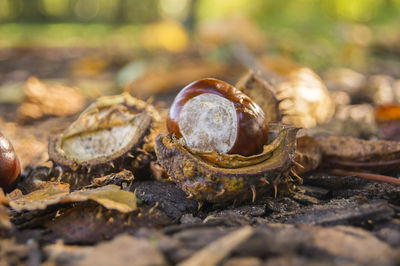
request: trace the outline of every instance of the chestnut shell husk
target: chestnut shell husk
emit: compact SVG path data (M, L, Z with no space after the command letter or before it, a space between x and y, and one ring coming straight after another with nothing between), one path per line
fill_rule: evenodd
M280 101L278 101L276 97L273 89L271 85L265 80L251 71L242 76L235 86L239 90L250 97L264 111L266 121L271 122L278 122L282 120L282 115L279 106Z
M124 169L128 169L135 173L140 173L148 169L149 163L156 158L153 151L147 151L144 147L149 140L149 136L152 128L152 123L160 119L157 111L152 105L133 97L128 93L124 93L119 95L101 97L83 111L76 121L71 124L63 133L55 137L50 137L48 146L49 160L53 162L53 166L51 175L58 178L63 182L69 183L73 189L88 185L94 177L96 177L118 172ZM66 141L72 142L79 141L81 137L90 140L90 136L97 140L92 143L89 140L84 143L94 150L102 141L107 142L106 148L108 153L100 156L95 154L93 158L88 158L87 154L82 153L83 158L79 158L73 149L66 150L64 145ZM118 134L115 143L108 139L102 139L102 132L115 130L117 132L124 129L124 126L134 128L135 133L130 135L126 133L129 137L121 147L121 141ZM80 144L77 150L86 150ZM121 138L127 138L126 135L121 135ZM117 146L113 148L113 143Z
M161 135L157 136L155 144L155 151L159 162L165 169L170 179L174 182L191 197L201 202L205 201L215 203L241 201L252 199L254 202L255 194L260 195L270 190L274 186L285 184L293 180L291 174L296 146L296 135L298 128L286 125L274 123L270 123L269 142L265 145L262 153L247 157L236 155L210 153L192 150L186 146L181 139L176 139L168 135Z

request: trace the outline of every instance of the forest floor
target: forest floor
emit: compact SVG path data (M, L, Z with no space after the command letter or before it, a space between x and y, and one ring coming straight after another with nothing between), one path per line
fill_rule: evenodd
M0 265L170 265L337 265L400 265L400 186L359 179L353 176L338 177L328 173L328 169L320 169L302 175L303 183L297 184L294 193L279 193L275 199L273 192L257 196L255 202L243 202L239 204L204 204L200 209L197 200L187 198L186 194L172 182L154 179L151 175L134 176L134 181L120 185L124 190L137 196L137 209L129 213L107 208L96 201L68 202L49 204L45 208L21 211L0 205ZM131 61L122 54L102 57L106 52L94 49L32 49L12 49L0 51L0 85L4 93L0 107L0 128L11 140L23 166L21 183L32 184L46 176L52 164L47 161L48 138L59 134L78 117L79 112L63 116L45 116L27 121L20 119L19 107L24 98L23 84L28 77L34 75L46 81L86 87L84 93L90 100L102 93L110 94L120 92L121 88L115 81L118 69ZM142 87L157 85L163 93L157 94L155 104L167 108L176 92L187 81L166 80L168 89L156 84L139 83ZM186 74L188 80L200 73L207 76L209 71L215 71L217 77L234 80L231 76L243 72L244 68L238 65L231 65L233 72L226 71L226 66L215 66L210 70L204 62L204 69L194 68ZM121 175L131 175L125 172L111 174L111 179Z

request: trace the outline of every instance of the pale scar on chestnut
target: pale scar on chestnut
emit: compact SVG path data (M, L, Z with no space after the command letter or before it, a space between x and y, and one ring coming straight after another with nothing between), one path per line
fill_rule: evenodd
M192 147L194 149L205 151L216 151L222 153L226 153L232 148L237 137L237 114L233 103L226 99L218 95L206 93L194 97L185 104L181 111L178 124L182 134L188 146Z
M246 95L228 83L215 79L208 78L196 81L183 88L176 97L170 109L167 121L167 126L169 134L185 140L187 145L193 149L204 151L216 151L221 153L236 154L247 156L253 155L261 152L263 144L267 141L268 135L268 124L265 119L265 115L262 109Z

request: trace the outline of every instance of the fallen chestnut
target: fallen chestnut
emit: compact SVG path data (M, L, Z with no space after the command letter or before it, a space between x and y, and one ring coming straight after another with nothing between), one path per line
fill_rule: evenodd
M169 134L185 140L187 146L194 150L207 151L215 151L219 153L232 154L237 154L245 156L250 156L261 152L264 144L267 142L268 134L268 127L263 110L247 96L226 82L210 78L196 81L184 87L176 97L170 109L167 121L167 126Z
M251 156L243 156L235 154L218 154L214 152L201 152L190 149L179 140L174 138L167 134L159 135L155 141L155 151L160 165L164 167L170 180L176 183L188 196L202 202L212 202L216 203L229 202L239 202L250 199L254 202L257 195L262 195L273 188L276 196L277 186L286 187L290 191L292 182L298 178L293 169L296 144L296 138L297 128L288 125L269 123L269 141L265 145L262 153Z
M0 187L7 192L11 189L18 176L20 172L20 162L10 141L0 132Z

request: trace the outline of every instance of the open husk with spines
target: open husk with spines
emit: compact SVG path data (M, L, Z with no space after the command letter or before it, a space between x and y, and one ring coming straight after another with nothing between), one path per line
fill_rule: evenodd
M271 122L277 122L282 120L281 113L279 109L279 105L280 101L277 100L273 87L265 80L251 71L242 76L235 86L239 90L250 97L258 105L259 105L264 112L266 121Z
M152 155L142 149L147 140L153 121L159 119L159 115L153 106L141 100L134 98L128 92L118 95L101 97L81 113L78 119L74 122L60 135L49 140L49 157L62 180L67 182L76 187L87 185L90 181L92 176L97 176L120 171L124 169L129 169L135 172L144 168L150 163Z
M290 126L280 124L270 123L270 130L269 143L265 144L262 153L248 157L232 154L221 154L214 152L206 152L196 151L189 148L182 142L182 138L178 140L168 135L160 135L156 138L155 149L159 163L165 168L169 177L173 181L184 191L190 196L201 202L205 201L217 203L224 202L242 201L251 199L254 201L255 197L271 189L272 187L290 182L296 174L292 171L294 156L296 145L296 136L297 128Z

